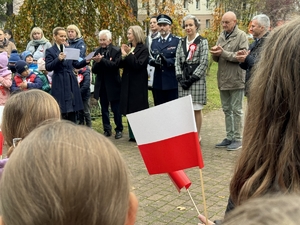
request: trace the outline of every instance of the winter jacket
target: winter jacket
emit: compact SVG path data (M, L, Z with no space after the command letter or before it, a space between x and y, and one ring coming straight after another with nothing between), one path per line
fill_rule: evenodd
M82 101L79 87L78 82L73 70L76 68L80 69L86 66L86 59L79 62L76 60L64 60L60 61L57 56L60 54L60 50L55 43L52 47L46 50L45 67L47 71L53 71L52 80L52 84L51 95L55 98L58 103L60 107L61 113L66 113L79 111L83 109L83 105Z
M244 62L239 64L242 69L246 70L246 81L245 79L246 84L245 91L245 95L248 96L249 86L249 81L251 76L251 72L252 68L254 65L259 59L260 53L262 49L262 46L269 32L268 31L265 35L258 40L256 40L251 44L249 48L250 52L247 57L246 57Z
M104 56L99 63L94 62L92 69L93 73L97 74L95 81L94 98L98 100L100 96L101 88L105 88L106 93L108 101L120 101L121 85L121 81L120 72L116 61L121 55L121 51L119 47L118 47L111 44L107 46L107 50L105 53L101 52L104 49L99 48L96 50L94 56L99 54L104 54Z
M77 38L73 40L69 39L68 41L70 49L71 48L75 48L80 50L80 56L81 58L85 58L86 54L86 45L82 37L81 38Z
M119 67L123 69L121 88L120 110L121 114L125 115L145 109L149 107L148 100L148 77L147 68L149 56L149 51L146 45L139 43L135 48L133 52L127 55L125 58L119 57L118 62Z
M4 39L2 43L0 43L0 52L4 52L3 51L7 52L7 54L8 58L9 58L12 51L12 50L16 49L16 47L14 43L9 41L5 38Z
M3 106L5 105L5 103L9 97L10 95L10 89L12 85L12 77L11 73L9 74L4 76L0 76L0 105Z
M90 90L90 74L90 70L87 66L78 71L78 73L77 77L80 88L81 96L83 101L85 101L89 99L91 95Z
M38 42L33 40L27 44L26 51L30 51L32 53L33 57L34 60L38 60L40 58L45 58L45 53L48 48L52 47L51 43L48 41L46 41L42 44L35 43ZM47 40L46 38L45 40Z
M248 39L246 33L238 28L238 26L236 26L233 31L231 35L226 39L224 31L221 33L219 37L216 45L221 45L223 51L220 56L213 56L214 61L218 62L218 73L217 71L218 88L221 90L231 90L244 89L245 85L245 71L239 67L239 63L236 58L236 52L244 49L248 49Z
M30 72L30 74L26 77L22 77L20 74L16 73L13 79L12 85L11 88L11 92L13 92L21 90L23 90L19 87L22 82L26 80L27 82L27 88L24 90L33 89L42 89L42 81L34 72Z
M40 71L36 70L32 71L41 79L42 83L42 90L48 93L50 93L51 89L47 75L46 75Z

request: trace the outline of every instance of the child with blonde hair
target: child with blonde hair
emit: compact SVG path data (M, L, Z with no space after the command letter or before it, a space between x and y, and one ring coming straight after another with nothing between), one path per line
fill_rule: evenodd
M18 145L6 166L1 180L0 205L1 216L0 224L11 225L21 224L28 225L98 225L102 224L109 225L134 225L138 205L136 197L131 191L128 169L117 148L106 138L92 129L66 121L54 121L54 122L42 125L33 131Z

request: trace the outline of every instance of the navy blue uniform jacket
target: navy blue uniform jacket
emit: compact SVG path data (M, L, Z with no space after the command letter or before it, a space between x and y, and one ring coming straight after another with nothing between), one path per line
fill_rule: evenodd
M175 89L178 88L178 83L176 79L175 70L175 65L174 67L175 62L176 54L177 47L180 39L174 35L170 34L167 39L163 44L162 41L162 37L155 39L152 42L151 49L151 53L155 59L157 55L157 54L161 54L165 56L167 63L161 66L150 63L151 66L155 66L153 86L154 89L165 90Z
M53 71L52 82L52 88L51 95L55 98L58 103L60 107L61 113L65 113L78 111L83 109L83 105L79 85L77 79L73 71L74 67L80 69L86 66L86 59L79 62L76 60L66 60L60 61L58 58L60 51L55 43L52 47L46 50L45 66L47 71Z

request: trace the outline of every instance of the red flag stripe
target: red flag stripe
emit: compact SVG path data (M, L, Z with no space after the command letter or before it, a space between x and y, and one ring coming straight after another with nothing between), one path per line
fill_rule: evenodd
M184 134L178 136L155 142L144 144L138 146L146 166L149 173L150 174L169 173L175 171L198 166L203 169L204 165L200 145L198 141L198 136L197 132L191 132Z

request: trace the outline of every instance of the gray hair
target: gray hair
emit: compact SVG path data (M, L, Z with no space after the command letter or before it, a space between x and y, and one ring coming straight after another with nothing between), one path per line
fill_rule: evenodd
M194 15L190 15L190 14L186 16L183 18L183 30L185 27L185 21L190 19L194 20L195 25L197 29L197 32L200 28L200 22Z
M266 29L264 30L267 31L268 31L270 26L270 20L268 16L264 14L260 14L255 16L254 16L252 20L253 22L253 20L257 20L258 24Z
M106 35L106 36L110 41L112 38L112 33L108 30L101 30L98 35L100 37L102 35Z

